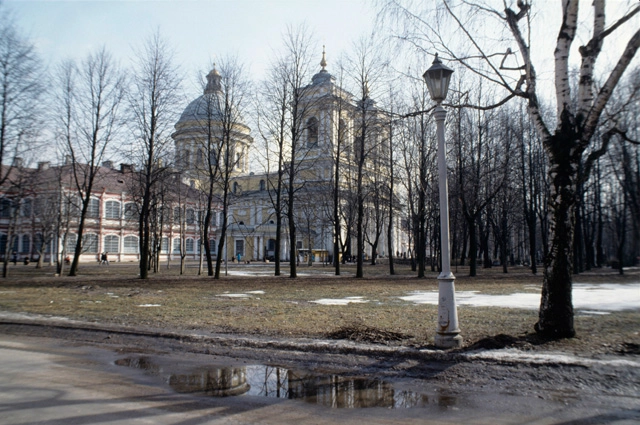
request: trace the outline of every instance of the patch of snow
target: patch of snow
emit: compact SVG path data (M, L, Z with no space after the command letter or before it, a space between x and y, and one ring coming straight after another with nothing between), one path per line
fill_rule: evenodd
M555 364L578 365L588 366L597 365L604 365L640 368L640 362L626 359L591 359L559 353L535 353L522 351L514 348L507 348L509 349L492 350L473 352L464 355L472 359L482 359L504 361L511 361L541 364Z
M158 304L140 304L142 305L138 305L138 307L159 307L162 305Z
M640 309L640 284L584 284L578 283L573 285L573 308L593 314L605 314L612 311L633 310ZM540 293L518 293L503 295L482 294L477 291L458 291L455 295L457 304L478 307L499 307L538 310L540 303ZM438 291L417 291L399 298L405 301L421 304L438 305Z
M356 296L354 297L348 297L340 299L321 299L310 302L323 305L346 305L350 303L366 303L370 301L364 299L360 296Z
M220 294L216 296L222 297L237 298L247 298L251 297L247 294L245 293L239 293L235 294L231 293L223 293L225 294Z
M246 293L251 294L265 294L265 291L261 290L256 290L254 291L249 291Z
M247 271L233 270L229 270L227 274L231 276L258 277L273 276L273 271Z
M616 311L640 309L640 284L582 284L578 283L573 285L573 300L574 308L584 310Z

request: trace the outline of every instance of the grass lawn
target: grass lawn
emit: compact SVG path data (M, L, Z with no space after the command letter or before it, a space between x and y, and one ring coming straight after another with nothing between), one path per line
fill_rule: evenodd
M400 299L416 291L437 291L437 272L429 272L426 279L416 279L408 266L397 266L397 275L389 276L387 265L365 266L365 279L354 279L355 265L344 265L341 276L334 276L332 267L319 265L298 267L299 278L288 278L288 264L283 264L283 276L273 277L273 264L228 265L229 275L217 280L197 274L197 264L190 265L184 275L180 275L175 261L168 269L165 263L160 272L143 281L137 278L137 265L113 263L109 266L82 265L77 277L55 277L53 267L37 269L32 265L11 265L8 278L0 280L0 311L50 315L80 320L130 326L267 336L324 338L340 329L363 327L400 335L402 340L389 343L406 345L425 346L432 344L436 325L437 305L418 304ZM584 354L615 353L640 342L640 306L635 309L604 314L584 314L577 309L575 320L577 338L549 342L529 348L556 349ZM467 345L488 337L505 334L531 341L537 309L510 308L506 305L483 307L459 305L458 310L461 332ZM457 291L475 291L489 295L505 295L519 293L540 294L541 275L533 276L525 267L514 267L505 275L500 267L478 270L478 277L468 277L468 268L454 268ZM575 283L616 283L626 285L640 282L640 271L631 269L622 277L615 270L601 269L573 277ZM355 301L344 305L318 304L319 299L348 299Z

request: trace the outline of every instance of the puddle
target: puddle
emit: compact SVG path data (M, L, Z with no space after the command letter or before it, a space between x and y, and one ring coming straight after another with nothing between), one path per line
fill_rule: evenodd
M299 371L278 367L259 365L236 367L196 367L177 372L173 371L171 365L165 366L155 362L147 357L130 357L117 360L116 365L142 369L147 373L159 377L175 391L179 393L201 394L216 397L238 396L243 395L298 400L331 408L367 408L376 407L402 409L407 408L420 408L436 406L443 409L456 409L458 402L457 396L449 391L437 390L429 394L401 388L402 384L397 385L380 379L357 376L346 376Z

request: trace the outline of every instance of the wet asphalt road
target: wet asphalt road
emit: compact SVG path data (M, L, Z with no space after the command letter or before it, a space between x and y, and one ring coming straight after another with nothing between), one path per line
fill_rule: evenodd
M333 385L319 392L317 387L312 390L314 397L295 400L265 396L255 392L246 392L241 395L222 397L212 397L197 391L204 375L209 382L214 374L220 378L220 370L210 368L210 361L223 365L249 365L257 363L253 359L160 351L147 347L102 345L95 342L0 333L0 424L66 424L178 424L185 425L208 424L388 424L392 423L453 424L634 424L640 422L640 397L605 398L588 401L571 399L531 397L513 390L504 393L493 387L481 392L478 387L462 392L449 393L427 381L413 378L392 382L392 386L363 384L352 380L338 382L332 375ZM244 367L231 369L234 379L247 380L247 371L256 370ZM290 377L287 389L291 394L297 385L291 377L296 374L285 371ZM337 408L332 406L384 406L357 408ZM222 380L237 386L237 382L222 376ZM324 382L322 378L313 378L303 382ZM377 404L369 402L370 398L378 399ZM403 409L404 404L418 407ZM338 387L347 390L338 394ZM264 386L273 385L265 379Z

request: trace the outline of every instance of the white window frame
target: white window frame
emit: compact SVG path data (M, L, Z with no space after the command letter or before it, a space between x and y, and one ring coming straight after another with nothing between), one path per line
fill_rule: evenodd
M133 235L128 235L123 238L123 253L128 254L138 254L139 252L139 239L137 236ZM134 242L132 245L132 241Z
M104 208L104 218L109 219L121 219L121 203L116 200L106 200ZM117 211L114 207L114 205L117 205Z
M120 251L120 237L117 235L105 235L103 241L103 250L104 252L113 253L119 253ZM114 246L114 241L116 242Z

